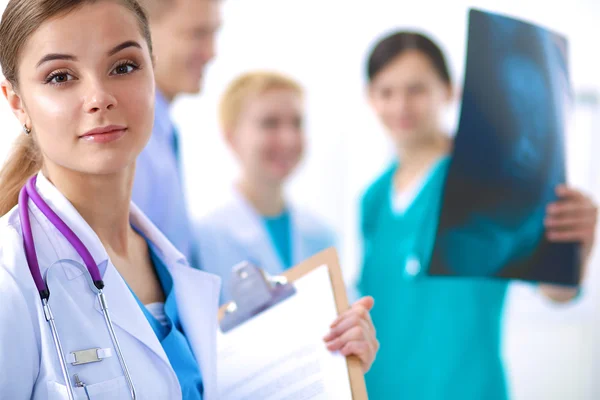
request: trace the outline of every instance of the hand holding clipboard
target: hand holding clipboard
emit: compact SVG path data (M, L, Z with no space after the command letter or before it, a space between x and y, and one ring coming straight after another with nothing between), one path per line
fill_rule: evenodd
M241 264L234 269L235 278L233 282L235 303L224 306L221 311L221 329L218 335L218 381L221 399L281 399L292 398L315 399L367 399L362 367L359 357L346 357L342 354L329 352L322 338L328 333L332 322L342 313L333 336L343 332L341 342L354 344L347 345L345 350L360 354L354 346L360 347L367 343L378 348L373 332L365 332L356 328L344 329L355 324L359 313L355 310L344 316L349 307L342 276L335 250L330 248L286 272L283 277L269 278L258 268L248 264ZM365 299L355 305L357 310L372 305L372 299ZM377 348L364 351L372 353L365 367L369 367ZM362 334L373 335L372 340L356 340ZM333 346L336 351L340 343L334 341ZM367 323L372 330L372 322Z

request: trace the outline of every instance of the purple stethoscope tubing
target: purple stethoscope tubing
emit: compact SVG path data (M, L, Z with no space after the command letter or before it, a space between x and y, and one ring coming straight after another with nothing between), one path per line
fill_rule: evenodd
M74 400L75 398L68 373L67 364L52 311L48 300L50 293L46 282L42 276L37 257L29 213L29 199L33 202L54 227L62 234L81 257L97 290L97 294L108 331L129 388L131 398L135 400L137 396L130 373L126 364L109 314L106 300L103 292L104 284L98 267L88 249L76 235L42 198L35 188L37 176L32 176L19 193L18 206L23 242L27 263L36 286L40 294L45 317L50 326L56 351L58 356L69 399Z
M20 191L19 198L19 213L26 259L32 276L36 286L42 298L49 298L49 290L41 274L34 243L32 230L30 221L28 204L29 198L39 208L42 213L59 231L73 247L82 259L96 287L101 290L104 286L100 272L92 256L87 248L75 234L41 197L35 188L36 180L37 176L33 176Z

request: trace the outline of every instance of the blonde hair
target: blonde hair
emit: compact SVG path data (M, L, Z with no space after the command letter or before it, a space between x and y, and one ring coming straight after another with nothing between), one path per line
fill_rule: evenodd
M93 4L103 0L10 0L3 14L0 24L0 64L5 78L11 84L14 91L18 93L18 66L21 52L28 39L45 21L59 15L63 15L87 4ZM11 152L0 172L0 216L6 214L17 204L19 192L29 177L37 173L42 168L42 157L39 149L35 141L35 131L28 135L23 134L17 139ZM135 15L140 29L148 45L150 52L152 52L152 45L150 31L146 14L142 8L136 0L115 0Z
M253 71L244 74L238 77L229 84L221 98L219 110L221 129L225 132L231 132L236 126L247 101L253 97L261 95L269 91L279 89L290 90L302 96L304 91L302 87L298 82L291 78L278 72L264 71Z

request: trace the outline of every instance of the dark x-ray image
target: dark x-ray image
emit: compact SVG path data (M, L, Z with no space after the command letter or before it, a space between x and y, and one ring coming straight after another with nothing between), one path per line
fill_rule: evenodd
M567 57L567 42L565 38L544 28L495 14L470 10L466 69L461 114L451 162L446 182L436 241L429 271L430 275L488 276L573 285L579 281L579 247L574 244L555 244L547 241L543 222L547 205L557 199L555 187L566 180L564 141L567 114L571 97Z

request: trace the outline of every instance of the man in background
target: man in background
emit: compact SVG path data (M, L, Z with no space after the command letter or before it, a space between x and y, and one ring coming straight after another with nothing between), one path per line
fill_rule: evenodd
M192 230L184 191L178 132L170 117L170 105L179 94L195 94L200 92L205 68L215 55L215 37L220 25L220 0L140 0L149 16L155 62L156 95L154 128L148 144L137 160L132 199L150 219L188 260L192 266L197 266L194 259Z

